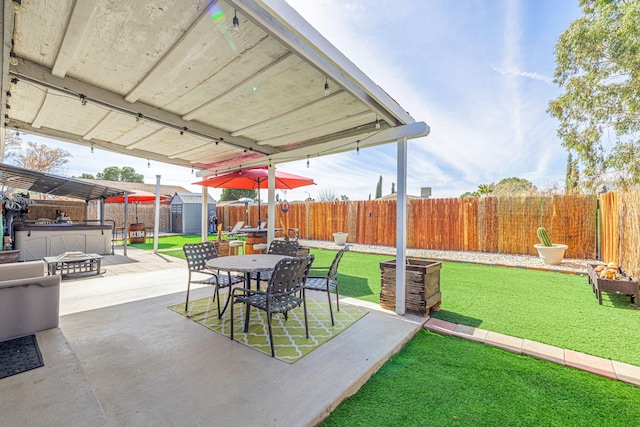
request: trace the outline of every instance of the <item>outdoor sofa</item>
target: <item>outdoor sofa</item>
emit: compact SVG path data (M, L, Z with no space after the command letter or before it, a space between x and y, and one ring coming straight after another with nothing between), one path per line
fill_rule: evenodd
M45 261L30 261L0 264L0 341L27 335L44 330L58 327L59 321L59 300L61 275L47 275Z

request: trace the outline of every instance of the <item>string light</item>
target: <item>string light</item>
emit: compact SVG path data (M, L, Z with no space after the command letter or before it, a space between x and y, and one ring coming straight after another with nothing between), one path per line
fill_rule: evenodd
M193 176L194 173L194 169L192 165L191 173Z
M150 159L148 159L148 168L150 168Z
M329 78L325 77L324 94L326 96L328 96L330 93L330 88L328 83L328 79Z
M143 117L143 114L142 113L138 113L136 117L136 122L140 122Z
M94 153L94 144L92 141L91 146L90 152L93 153Z
M309 168L310 168L310 164L309 155L307 157L306 167Z
M376 116L375 127L378 131L379 130L381 126L378 118L377 113Z
M83 106L87 104L86 96L84 94L80 94L79 97L80 97L81 103Z
M233 25L233 29L235 33L239 32L239 26L240 28L239 20L237 17L237 10L234 9L234 17L232 21Z
M360 153L359 140L357 140L356 151L356 155L359 155Z

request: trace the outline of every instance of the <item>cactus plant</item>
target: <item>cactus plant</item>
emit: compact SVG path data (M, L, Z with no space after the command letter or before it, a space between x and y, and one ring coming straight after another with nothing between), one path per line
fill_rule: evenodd
M543 227L539 227L537 230L537 235L540 241L543 246L552 246L552 244L551 240L548 235L546 229Z

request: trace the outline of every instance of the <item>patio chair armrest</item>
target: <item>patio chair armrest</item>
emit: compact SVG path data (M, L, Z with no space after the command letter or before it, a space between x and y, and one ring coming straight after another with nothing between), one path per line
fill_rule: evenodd
M321 266L316 267L312 266L309 271L308 276L310 277L315 275L316 277L319 273L320 274L326 273L324 275L328 274L330 267L319 267Z
M234 297L236 293L242 293L246 296L252 294L267 295L267 293L268 292L251 289L243 288L234 288L232 291L232 297Z

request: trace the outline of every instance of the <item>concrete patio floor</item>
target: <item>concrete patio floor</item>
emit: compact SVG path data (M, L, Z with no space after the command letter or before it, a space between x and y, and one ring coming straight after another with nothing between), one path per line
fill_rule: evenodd
M177 426L213 425L220 426L301 426L317 424L346 397L356 392L376 370L419 331L426 319L412 316L400 317L373 304L368 306L369 313L345 331L293 364L277 360L229 339L167 309L171 305L184 301L187 276L186 263L182 260L129 248L128 258L118 255L105 257L102 275L63 280L61 288L60 327L36 334L46 366L0 380L0 412L2 425L49 426ZM211 287L195 289L192 299L211 295ZM344 298L343 303L364 306L362 301Z

